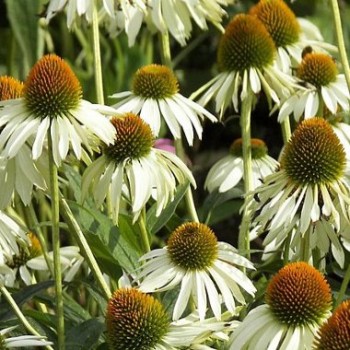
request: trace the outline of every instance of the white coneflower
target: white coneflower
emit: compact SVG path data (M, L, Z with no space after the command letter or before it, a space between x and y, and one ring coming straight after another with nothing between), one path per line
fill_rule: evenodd
M29 146L25 144L18 153L16 157L10 159L0 153L0 187L2 191L0 199L0 209L4 209L9 205L15 191L18 193L22 201L25 205L29 204L31 200L33 187L34 185L42 189L46 189L46 184L36 165L31 156L31 151ZM0 76L0 101L2 101L19 98L23 96L23 83L11 77L5 76Z
M321 116L325 114L324 105L330 113L335 114L340 106L345 111L349 111L349 104L350 94L343 74L338 74L338 70L333 58L326 54L313 52L305 55L302 62L297 68L296 75L304 85L282 103L278 116L278 120L282 121L292 113L297 122L303 115L306 119L317 115Z
M0 261L7 259L11 259L12 255L19 254L19 250L17 242L24 244L28 242L25 230L12 218L4 212L0 211Z
M324 53L326 50L337 51L335 46L325 43L317 27L313 25L305 19L299 20L288 6L283 0L260 0L257 4L251 7L249 14L256 16L265 26L275 43L278 52L276 62L281 69L285 72L290 72L295 65L300 63L306 48L311 48L317 51L322 50Z
M333 313L331 317L327 319L317 333L313 348L311 349L318 350L348 350L350 347L350 300L346 300L341 303L336 309Z
M49 272L49 268L43 254L41 245L37 237L32 232L27 235L29 243L18 245L18 253L13 255L10 259L3 260L0 264L0 269L1 279L6 286L18 286L19 281L22 280L25 285L31 285L36 280L33 280L33 275L35 271L42 271ZM65 281L71 281L75 276L84 260L82 256L79 253L79 248L75 246L60 247L60 260L62 267L62 272ZM48 257L52 263L53 260L53 252L49 252Z
M234 331L229 350L277 350L282 349L305 350L310 349L318 329L330 314L332 300L331 289L324 277L318 270L304 262L297 262L286 265L274 276L267 287L266 296L266 304L257 307L250 311L243 321Z
M236 112L238 111L241 101L245 99L250 93L259 94L263 89L270 103L272 101L279 103L281 97L287 98L293 90L295 83L294 79L289 75L282 72L274 63L276 56L276 47L270 35L263 24L255 16L244 14L238 14L231 21L226 28L225 32L219 43L217 60L220 73L191 96L195 97L203 93L198 102L205 106L211 99L215 99L215 111L220 113L221 118L225 110L232 104Z
M54 54L43 56L31 70L24 85L23 97L0 102L0 129L0 146L3 150L2 155L9 158L15 157L27 141L33 138L32 149L32 156L35 161L42 154L48 131L51 135L53 145L52 150L55 163L59 165L66 157L71 146L76 157L80 159L82 154L81 143L89 150L89 135L95 135L106 144L113 142L114 130L109 121L103 114L112 114L116 112L110 107L92 104L82 99L82 92L81 85L71 69L65 61Z
M46 337L42 336L28 335L23 335L12 337L7 336L11 331L18 327L14 326L0 330L0 349L24 348L33 347L44 347L52 345L52 342L46 340Z
M140 68L133 77L132 90L115 94L111 97L122 99L117 104L113 106L119 113L130 112L137 114L150 125L155 136L158 136L161 126L162 119L164 120L173 136L177 139L181 138L181 131L183 131L189 144L192 145L194 137L194 130L199 138L201 138L203 129L200 121L205 117L213 122L217 121L215 117L201 106L191 100L186 98L179 93L178 80L171 69L162 65L151 64Z
M221 159L212 166L205 181L204 187L208 189L210 193L216 189L220 192L225 192L236 186L243 178L243 164L242 143L242 139L236 139L230 147L230 153ZM253 189L261 185L263 179L268 175L273 173L278 167L279 163L267 154L267 146L261 139L251 139L252 159L253 183Z
M46 20L49 21L58 13L66 9L67 15L67 26L70 30L78 18L84 16L88 23L92 22L92 17L94 2L96 0L50 0L46 12ZM102 0L104 1L97 0L99 8L103 9L112 16L113 14L114 0Z
M87 197L90 186L97 205L102 204L108 192L110 193L112 211L115 221L118 221L119 209L122 198L130 203L133 217L135 221L150 198L154 198L157 204L156 214L159 215L168 203L173 200L177 185L189 182L195 187L195 181L191 173L184 163L174 154L153 147L154 139L150 126L135 114L129 113L113 117L110 124L114 126L115 133L114 144L104 147L102 155L93 162L84 172L82 182L83 198Z
M174 350L182 348L193 349L197 348L192 346L193 343L198 344L197 339L205 335L208 336L215 332L221 331L224 327L224 323L212 319L204 322L200 322L191 315L187 318L182 319L176 322L171 322L164 306L156 299L152 296L146 294L135 288L122 288L115 291L108 303L106 319L107 337L108 346L112 350L133 350L140 349L144 350L148 349L161 350Z
M191 1L183 0L151 0L146 19L147 23L152 24L162 33L169 31L172 36L183 46L190 37L192 30L192 25L191 20L193 19L198 26L203 30L207 30L207 21L212 23L221 30L223 30L221 23L222 19L226 14L222 7L233 3L233 0L195 0Z
M318 247L323 257L328 252L331 244L335 259L342 266L344 262L344 252L337 235L341 228L341 223L350 223L350 188L345 176L346 160L344 149L329 123L321 118L312 118L304 121L298 126L285 148L281 158L281 168L276 173L266 177L263 184L254 191L254 198L252 211L256 213L253 222L257 233L268 232L263 243L267 245L274 240L276 247L286 241L288 234L292 235L291 247L301 254L301 238L305 238L309 243L309 257L312 250Z
M250 279L238 268L243 266L249 269L255 269L250 261L239 255L235 248L227 243L217 241L215 234L207 225L194 222L190 222L177 227L170 236L166 247L154 250L146 254L140 259L143 263L137 276L141 280L140 289L146 293L170 290L180 284L181 286L173 311L173 319L179 319L192 296L197 307L200 319L204 319L208 306L218 320L221 316L221 303L223 302L229 312L234 313L236 305L235 299L241 304L246 303L240 287L252 296L256 290Z

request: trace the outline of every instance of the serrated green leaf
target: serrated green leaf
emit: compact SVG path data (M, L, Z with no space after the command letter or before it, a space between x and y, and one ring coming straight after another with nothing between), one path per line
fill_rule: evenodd
M132 222L132 218L125 215L120 214L118 220L118 225L119 231L120 233L123 237L129 244L138 254L138 256L142 256L142 249L140 239L140 234L141 236L140 230L137 224L133 224Z
M147 223L149 231L153 234L157 233L161 228L165 226L172 216L173 216L178 205L184 196L188 188L189 183L178 186L176 194L173 201L168 204L158 217L156 215L156 203L148 210L147 215Z
M120 276L120 268L118 271L118 265L130 273L135 270L139 256L138 255L130 244L124 239L119 230L107 216L97 210L91 208L87 208L73 201L67 201L80 226L84 232L89 245L101 266L102 271L108 273L114 278Z

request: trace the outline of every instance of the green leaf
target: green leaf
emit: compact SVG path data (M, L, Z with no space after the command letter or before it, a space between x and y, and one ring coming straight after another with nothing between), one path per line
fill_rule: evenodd
M121 214L120 213L118 220L118 224L119 232L132 248L137 252L139 257L143 254L143 252L140 240L140 234L141 236L140 230L138 225L132 223L132 217Z
M74 322L75 323L79 323L83 320L87 320L91 318L91 314L69 295L66 293L64 293L63 296L64 311L65 317L66 318Z
M119 230L108 217L99 211L91 208L87 208L73 201L67 201L75 217L85 234L87 240L93 252L101 267L102 271L114 278L120 277L121 273L120 269L118 269L118 265L130 273L135 270L139 256L128 242L124 239Z
M147 215L147 223L149 231L154 234L158 232L162 227L164 227L174 214L177 207L180 202L184 196L188 188L189 183L178 186L176 194L174 200L168 204L158 217L156 215L156 203L148 210Z
M53 281L49 280L35 284L30 286L24 287L19 291L12 294L12 296L16 302L19 307L28 301L32 301L33 298L44 290L53 286ZM5 320L11 318L14 314L11 307L8 304L6 300L2 300L0 304L0 320Z
M216 218L217 213L221 217L226 217L225 213L222 212L222 208L226 208L231 206L237 199L241 199L244 192L239 188L234 188L226 192L222 193L215 191L209 194L206 198L203 205L199 210L200 222L207 222L210 217L214 218L211 223L219 222L220 220ZM235 208L235 212L238 213L239 209ZM228 202L232 202L227 205L224 204ZM230 214L234 214L233 210Z
M66 350L86 350L93 349L98 342L101 335L105 328L105 326L101 319L91 319L84 322L68 330L66 334Z
M23 56L24 69L23 76L27 75L28 71L42 54L42 37L39 33L39 16L44 0L6 0L8 18L10 22L12 30L20 48Z

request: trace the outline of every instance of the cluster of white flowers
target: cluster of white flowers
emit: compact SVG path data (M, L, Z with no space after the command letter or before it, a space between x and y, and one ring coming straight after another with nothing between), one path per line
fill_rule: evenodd
M332 302L331 288L321 272L329 256L343 269L350 246L350 126L341 119L342 113L350 110L350 94L344 77L332 56L338 49L325 42L318 28L308 21L297 17L283 0L261 0L245 13L235 14L224 29L222 21L228 13L223 8L233 4L235 0L50 0L45 18L49 23L58 12L66 11L68 29L74 30L81 20L96 21L113 36L125 32L131 47L143 28L166 38L168 34L183 47L190 38L194 23L202 30L207 30L210 22L223 33L218 45L216 75L188 98L181 94L176 72L166 65L149 64L139 68L134 74L130 91L117 91L110 97L118 100L112 107L83 100L80 82L66 61L54 54L45 55L32 67L24 84L0 76L0 273L0 289L8 287L19 289L53 277L60 281L51 265L58 259L53 251L43 251L39 224L19 219L40 195L54 207L62 189L70 190L65 177L61 178L57 189L53 188L57 169L74 158L85 163L77 167L81 181L79 208L87 204L104 210L112 223L125 230L123 215L130 219L130 226L139 232L145 252L138 251L139 265L131 271L125 272L118 288L109 299L105 317L108 343L110 349L203 350L225 348L232 350L310 349L326 340L328 330L321 326L331 316ZM271 116L287 128L292 117L296 124L277 161L269 155L265 141L249 137L248 145L240 138L235 140L225 156L207 164L209 170L203 186L211 198L228 196L244 184L250 186L244 197L242 230L247 229L246 239L262 238L262 261L273 257L285 264L268 283L264 275L257 285L253 282L256 266L250 261L248 253L218 239L207 223L210 218L186 218L170 232L166 244L150 249L146 209L152 206L157 220L173 202L179 187L183 186L187 205L191 200L191 189L197 186L195 178L183 159L176 154L183 138L189 148L202 139L205 122L224 122L228 112L241 113L241 130L248 129L243 119L253 111L261 94L266 97ZM58 252L63 281L71 282L80 274L86 276L83 266L85 256L95 274L94 258L74 245L63 245ZM4 337L16 328L0 329L0 348L52 345L41 336ZM156 146L155 142L165 128L178 145L173 152ZM264 304L259 298L258 284L267 285ZM252 304L239 322L240 312L252 300L258 304ZM163 304L167 298L171 293L172 303L167 311ZM338 313L350 310L350 304L345 304ZM38 229L39 234L30 233L26 226ZM247 169L247 153L251 162L251 169ZM86 249L84 237L78 246ZM214 101L212 114L209 106Z

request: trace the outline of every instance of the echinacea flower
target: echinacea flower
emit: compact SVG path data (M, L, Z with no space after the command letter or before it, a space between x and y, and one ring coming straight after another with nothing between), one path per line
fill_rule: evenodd
M267 232L264 242L265 246L275 240L275 246L282 244L291 235L291 247L301 254L301 240L305 238L309 245L309 257L312 250L318 247L323 256L329 251L330 243L334 257L341 266L344 262L344 252L337 235L340 231L342 221L349 224L350 216L350 188L345 175L346 165L346 159L344 149L329 123L322 118L312 118L304 121L298 126L285 148L281 158L281 168L275 173L266 177L263 184L254 191L252 197L254 197L252 212L256 214L252 221L258 233Z
M203 95L199 98L198 103L205 106L211 99L215 99L215 108L216 112L220 112L220 119L228 107L233 104L234 110L238 111L241 101L247 98L248 94L258 94L263 90L269 102L273 101L278 104L281 97L286 98L289 96L295 84L294 78L284 73L274 64L276 56L276 47L270 35L265 27L255 16L244 14L237 14L227 26L218 46L217 61L220 73L214 78L190 96L194 98L203 93Z
M140 349L144 350L148 349L159 350L174 350L182 348L192 349L191 345L199 336L208 335L223 328L223 323L212 320L209 322L199 322L192 318L188 320L186 318L172 323L165 308L159 300L134 288L122 288L115 291L108 303L106 319L107 337L108 346L112 350L133 350Z
M102 7L99 12L99 23L105 27L111 37L114 37L125 31L128 38L129 47L134 46L136 38L140 30L145 17L147 13L148 7L144 0L120 0L118 1L110 0L105 2L106 6Z
M339 305L333 313L324 323L317 333L313 348L315 350L348 350L350 347L350 301L346 300Z
M80 160L82 152L81 143L89 150L89 135L95 135L102 141L107 144L112 142L114 135L114 130L109 121L103 114L112 114L116 112L110 107L92 104L82 99L82 91L80 83L67 63L59 57L51 53L41 58L30 71L24 85L23 97L0 102L0 129L0 149L3 149L2 155L9 158L15 157L26 142L33 138L32 149L32 156L34 160L38 159L42 153L48 132L51 133L53 158L56 164L60 165L61 161L65 159L71 146L76 157Z
M242 139L237 139L232 144L230 148L229 154L221 159L212 166L205 181L204 187L208 189L210 193L217 189L220 192L225 192L236 186L243 178L243 164L242 143ZM278 168L278 162L268 155L267 145L261 139L252 139L251 141L253 180L253 189L259 186L267 175L271 174Z
M22 97L23 89L23 83L16 79L12 77L8 76L0 76L0 101L1 101L18 98Z
M33 186L43 189L47 187L44 179L37 168L37 164L32 160L31 151L28 145L25 143L19 151L16 157L10 159L2 154L0 153L0 187L2 191L0 198L0 209L4 209L9 205L15 191L16 191L25 205L28 205L31 201ZM23 93L23 83L11 77L5 76L0 76L0 101L3 101L22 97Z
M49 273L49 268L43 254L41 245L37 237L32 233L27 234L28 244L23 244L18 245L18 253L13 255L10 259L3 260L0 264L0 274L2 275L0 278L6 286L12 287L18 284L21 279L25 285L31 285L36 281L33 278L35 271L43 271ZM75 276L84 260L82 256L79 253L79 248L75 246L66 246L60 248L60 260L62 272L65 281L71 281ZM48 252L48 259L53 263L53 252Z
M4 329L0 330L0 347L1 349L24 348L39 347L52 345L52 342L46 341L46 337L42 336L30 335L23 335L11 337L6 336L18 326L14 326L12 327L8 327Z
M282 349L305 350L310 349L318 329L330 314L332 300L331 289L325 278L318 270L304 262L297 262L286 265L274 276L268 285L265 298L266 303L251 310L240 325L234 330L229 350L278 350Z
M46 20L49 22L57 13L66 9L67 15L67 26L70 30L78 18L84 16L89 24L92 20L93 7L95 0L50 0L46 12ZM99 1L101 0L96 0L96 3L98 3L98 6L105 10L112 15L113 4L114 0L107 0Z
M207 30L207 21L212 23L221 30L223 30L221 23L222 19L227 13L222 9L222 5L226 6L233 3L233 0L196 0L192 1L182 0L151 0L146 21L148 24L152 24L162 33L170 32L170 33L183 47L191 36L192 26L191 20L193 19L198 26L203 30Z
M202 135L202 128L200 120L206 117L213 122L217 121L215 117L201 106L191 100L186 98L179 93L178 81L171 69L162 65L151 64L140 68L133 77L132 90L115 94L111 96L122 100L113 106L120 113L131 112L137 114L150 125L155 136L158 136L160 129L162 120L164 120L174 138L181 139L181 131L182 129L190 146L193 144L194 133L193 128L200 139Z
M138 274L141 290L147 293L164 291L173 289L177 286L181 285L173 311L173 319L177 320L183 313L192 297L197 308L200 319L204 319L208 306L218 320L221 316L221 303L223 302L229 312L234 313L236 305L235 299L241 304L245 304L245 300L240 288L253 296L256 290L249 278L238 267L245 267L249 269L254 269L253 264L248 260L237 253L236 249L227 243L218 242L214 233L206 224L190 222L177 227L170 236L165 248L153 250L140 258L143 263Z
M114 143L104 147L102 155L89 165L83 174L82 185L83 198L87 198L90 186L97 205L101 206L108 192L110 192L111 204L114 220L118 221L119 208L122 198L127 200L130 204L133 217L135 221L150 198L154 198L157 204L156 215L159 215L168 203L173 200L177 184L184 184L188 182L195 186L195 181L191 173L184 163L174 154L153 147L154 136L149 125L138 116L130 113L111 118L111 124L115 129Z
M338 137L343 146L346 153L347 159L349 159L350 161L350 125L344 121L342 117L338 117L336 114L334 118L330 117L326 118L327 121L331 124L334 131Z
M18 242L24 244L28 241L25 230L12 218L4 212L0 211L0 261L4 259L11 259L14 254L19 254Z
M309 47L317 51L327 52L327 50L337 51L335 46L325 43L316 26L314 26L305 19L299 20L288 6L283 0L261 0L249 9L249 14L257 17L264 25L274 41L278 52L276 62L283 72L291 72L292 68L301 62L304 50ZM312 32L318 33L318 40L315 40L315 33L312 34L312 38L309 38L308 32L311 25Z
M303 116L308 119L317 115L321 116L325 115L324 106L334 115L340 106L345 111L349 111L349 104L350 94L343 74L338 74L337 66L332 57L326 54L313 52L305 55L302 62L298 67L296 73L297 77L304 85L282 103L279 111L278 118L280 122L292 114L297 122Z

